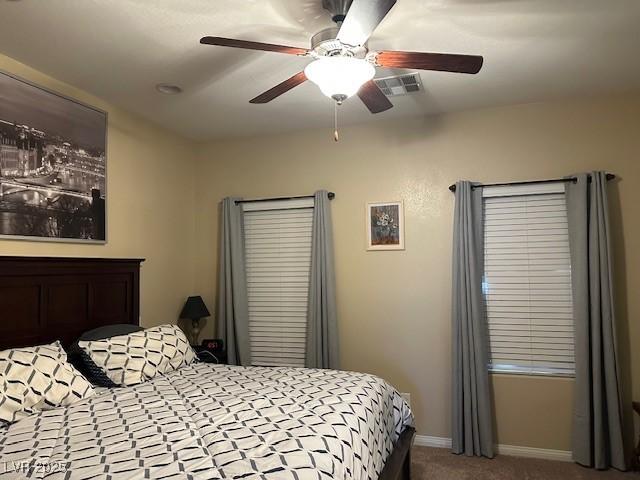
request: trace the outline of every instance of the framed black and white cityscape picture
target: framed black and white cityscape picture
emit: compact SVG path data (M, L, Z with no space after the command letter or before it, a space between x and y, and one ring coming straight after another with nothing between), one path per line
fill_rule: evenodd
M31 83L0 71L0 238L54 241L106 243L106 150L107 116L105 112L37 86Z

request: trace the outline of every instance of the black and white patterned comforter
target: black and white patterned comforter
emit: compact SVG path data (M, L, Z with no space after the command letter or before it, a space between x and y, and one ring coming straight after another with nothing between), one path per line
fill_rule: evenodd
M283 368L238 367L196 363L137 386L109 389L71 406L39 413L0 430L0 478L137 479L158 478L299 480L316 479L376 479L401 432L414 421L410 410L397 391L375 376L352 372Z

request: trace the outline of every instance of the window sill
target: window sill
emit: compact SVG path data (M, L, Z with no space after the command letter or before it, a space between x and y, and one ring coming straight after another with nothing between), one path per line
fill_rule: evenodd
M575 373L573 372L550 371L520 370L505 368L489 368L489 374L508 375L528 376L537 377L555 377L571 379L575 378Z

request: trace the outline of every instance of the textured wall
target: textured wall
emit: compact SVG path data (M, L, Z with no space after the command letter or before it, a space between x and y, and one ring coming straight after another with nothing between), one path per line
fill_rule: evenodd
M141 257L146 259L142 267L141 288L141 313L143 325L148 326L171 322L175 322L185 299L193 290L195 266L193 252L195 243L194 204L194 150L191 144L172 134L68 85L59 82L5 56L0 56L0 69L9 72L60 93L107 111L109 115L107 162L107 206L108 242L107 246L0 240L0 255L122 257Z
M331 139L331 128L284 135L244 138L196 146L83 92L41 74L6 57L0 56L0 68L109 112L108 203L109 242L107 246L0 241L1 255L146 257L142 277L142 322L146 326L175 321L185 297L193 292L203 294L212 311L214 304L219 199L230 194L248 197L308 194L321 187L337 192L333 205L343 368L372 372L387 379L402 391L410 392L420 435L450 436L450 268L453 198L446 186L461 178L490 182L555 177L586 170L605 169L621 177L611 187L611 209L616 251L615 263L622 356L633 369L622 374L626 385L640 398L640 352L629 353L629 345L640 342L640 298L633 294L640 289L640 176L639 95L519 106L345 128L337 145ZM545 448L570 449L572 380L493 375L499 443ZM406 250L402 252L365 252L365 202L404 199L406 222ZM211 321L204 331L213 334Z
M611 208L615 241L619 312L622 328L621 343L627 351L630 341L640 342L640 298L633 294L640 289L640 187L640 138L639 134L640 96L634 95L577 101L518 106L344 128L339 143L332 142L330 128L285 135L257 137L213 143L201 146L197 174L197 290L214 304L218 216L217 203L226 195L253 197L308 194L321 187L337 192L332 205L336 247L338 299L343 368L372 372L386 378L402 391L410 392L420 435L450 436L450 276L453 196L446 187L461 178L488 182L550 178L593 169L609 170L621 178L611 185ZM499 443L569 450L573 380L493 375ZM406 228L406 250L402 252L365 252L365 201L405 200ZM640 397L640 353L636 350L632 356L635 394Z

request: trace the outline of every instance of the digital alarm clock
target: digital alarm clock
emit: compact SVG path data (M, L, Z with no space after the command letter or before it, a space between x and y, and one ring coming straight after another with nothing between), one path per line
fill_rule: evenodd
M204 339L201 345L207 349L208 350L214 352L222 352L224 349L223 339Z

